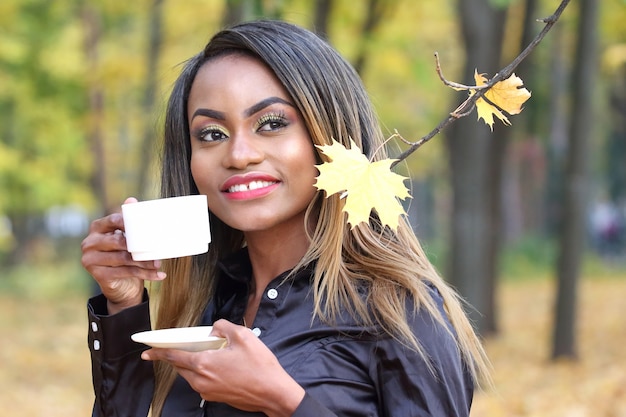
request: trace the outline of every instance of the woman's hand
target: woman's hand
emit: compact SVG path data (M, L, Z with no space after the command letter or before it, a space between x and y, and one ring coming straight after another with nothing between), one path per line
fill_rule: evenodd
M88 235L81 244L82 256L82 265L93 277L100 287L103 294L107 299L109 314L114 314L124 309L141 303L143 294L145 280L155 281L165 279L165 273L158 271L161 261L145 261L141 262L133 261L131 255L127 250L122 213L115 213L92 222ZM133 198L128 198L125 203L138 202Z
M188 352L172 349L151 349L142 353L142 358L148 360L162 360L171 364L181 376L187 380L193 389L199 393L204 400L222 402L245 411L259 411L271 416L291 416L304 397L304 389L293 380L281 366L274 355L248 328L236 325L225 320L218 320L213 327L212 335L227 338L227 344L223 349L200 352Z

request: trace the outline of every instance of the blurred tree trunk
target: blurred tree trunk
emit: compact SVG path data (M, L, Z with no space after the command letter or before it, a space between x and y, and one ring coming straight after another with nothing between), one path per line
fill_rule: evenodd
M543 27L537 22L538 14L537 16L538 0L526 0L524 11L524 20L519 52L529 45L538 32ZM516 116L517 123L513 123L512 130L517 131L525 132L525 136L534 133L538 127L536 107L527 103L523 112ZM532 86L537 77L534 71L534 54L532 54L519 64L515 72L523 80L526 86Z
M503 244L503 179L505 175L505 161L514 127L524 125L518 120L513 126L506 126L500 123L495 124L491 142L488 148L488 160L487 189L490 190L489 201L490 206L488 210L491 215L486 219L489 223L488 230L486 272L485 299L484 312L484 334L498 333L497 308L496 297L499 274L499 261ZM525 5L524 20L520 42L516 50L516 55L520 52L531 42L537 31L536 17L534 16L536 8L536 0L527 0ZM519 65L516 73L524 80L526 85L530 85L530 80L526 77L530 64L529 57ZM497 29L503 31L504 27Z
M226 1L225 4L224 14L222 18L222 26L225 27L231 26L244 20L245 20L247 14L246 11L249 2L244 0L233 0L229 1Z
M626 62L625 62L617 69L610 86L610 96L611 126L610 134L607 145L606 157L607 159L607 171L608 193L610 201L618 207L626 206Z
M567 138L567 111L565 102L568 91L568 74L565 63L563 33L561 26L557 25L553 28L550 58L551 62L550 69L549 120L549 141L547 149L548 168L545 199L546 203L544 229L551 238L557 236L562 215L563 195L561 186L564 182L563 163L566 150Z
M484 304L481 311L484 321L481 332L483 335L494 334L498 332L498 316L496 298L499 274L499 261L501 253L501 248L504 242L502 231L503 218L502 214L503 210L503 183L505 163L505 157L510 139L510 127L502 124L496 124L488 148L486 185L488 204L486 220L487 224L486 261L485 265L486 271L484 290Z
M154 114L156 97L156 92L158 91L157 74L163 34L162 28L163 24L162 10L163 0L154 0L151 5L149 23L149 38L147 56L147 61L146 82L142 107L142 112L145 116ZM143 136L140 146L140 161L139 166L136 197L144 196L147 191L149 178L153 178L151 169L157 144L154 124L147 121L152 121L152 118L146 116L146 122L143 128Z
M101 34L101 18L97 9L89 4L84 4L82 11L82 19L85 32L84 45L84 52L86 57L88 78L87 82L88 108L87 134L91 149L94 166L91 179L92 188L103 213L109 213L112 209L108 199L105 148L102 128L104 113L104 95L102 83L99 76L99 46Z
M585 242L585 232L588 192L588 183L589 143L591 139L593 120L593 100L595 75L597 68L597 32L598 0L579 0L579 23L573 79L573 99L569 133L570 139L567 154L562 227L560 233L559 254L557 264L558 286L556 303L552 358L570 357L574 359L577 355L577 350L575 333L576 317L577 290Z
M263 18L280 19L282 15L283 0L276 0L272 2L266 2L262 0L230 0L225 2L225 7L224 14L222 18L222 26L227 27L242 22L254 19Z
M533 92L533 98L524 104L524 111L514 117L512 126L497 125L495 136L504 142L504 156L509 162L500 173L503 182L508 182L502 185L503 201L501 209L503 217L501 224L503 229L496 239L496 255L504 243L513 242L528 234L540 229L538 219L542 214L543 191L545 180L545 172L542 165L543 152L538 133L541 129L538 122L545 112L541 112L543 103L537 91L542 89L538 86L539 80L536 73L535 54L530 54L514 71L524 82L525 86ZM537 18L538 0L526 0L523 5L523 23L519 46L514 44L505 61L510 61L514 51L516 55L529 45L542 27ZM504 51L508 50L505 44Z
M333 0L318 0L315 4L315 10L314 17L313 30L321 37L328 40L328 24L332 9L333 4Z
M493 237L497 235L499 226L494 221L493 202L499 192L497 181L492 178L494 167L501 163L494 161L504 156L492 149L497 139L483 123L478 123L474 117L465 117L454 123L446 136L446 146L449 160L453 195L448 279L472 307L468 313L478 332L485 335L494 330L495 319L485 315L493 313L493 292L490 288L495 279L490 275L496 270L492 264L495 260L492 252L494 248ZM474 85L474 69L493 75L499 69L506 9L492 7L490 0L458 0L457 4L466 54L463 83Z
M353 66L357 72L362 75L365 67L368 54L368 45L373 35L383 20L392 10L396 3L390 0L368 0L368 4L366 10L366 15L361 30L359 38L360 40L357 54L354 60Z

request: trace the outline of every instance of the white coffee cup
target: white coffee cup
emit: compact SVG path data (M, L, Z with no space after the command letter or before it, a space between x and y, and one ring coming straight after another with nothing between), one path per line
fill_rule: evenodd
M211 238L208 213L207 199L205 195L191 195L136 202L122 205L122 212L124 221L127 250L131 253L133 260L138 261L165 259L195 255L207 252Z

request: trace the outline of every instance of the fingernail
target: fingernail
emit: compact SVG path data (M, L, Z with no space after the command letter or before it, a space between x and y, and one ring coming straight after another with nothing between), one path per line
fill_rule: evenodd
M155 268L160 268L161 266L161 260L154 260L153 264Z
M167 276L167 274L165 272L159 271L157 273L157 278L161 280L165 279Z

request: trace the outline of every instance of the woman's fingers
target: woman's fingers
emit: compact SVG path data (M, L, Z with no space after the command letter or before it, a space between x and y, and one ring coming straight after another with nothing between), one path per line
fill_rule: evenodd
M143 360L149 360L154 361L158 360L167 362L176 367L182 369L193 369L197 368L197 353L184 351L175 349L153 348L143 352L141 356Z
M158 270L161 266L161 261L134 261L127 249L123 217L121 213L115 213L93 221L90 226L89 233L81 245L82 254L81 261L83 266L93 277L109 302L111 309L117 311L121 309L141 302L144 286L144 281L157 281L165 278L165 273ZM133 203L138 201L134 198L127 198L125 204Z
M186 379L192 388L205 400L224 402L243 410L265 412L275 407L293 412L304 396L304 391L282 367L272 352L248 329L223 320L214 323L211 335L224 337L229 341L223 349L198 352L188 352L172 349L151 349L141 353L144 360L161 360L170 363L182 377ZM273 381L268 386L267 381Z
M93 220L90 225L89 234L95 233L104 234L113 232L116 230L124 230L124 226L123 217L121 213L114 213L107 216L97 219Z
M224 319L220 319L213 323L211 335L214 336L226 338L230 345L231 342L243 343L248 336L252 336L256 338L252 332L247 328L243 326L237 325L229 321Z
M90 273L95 277L99 277L98 282L102 285L109 281L109 282L124 279L132 278L145 281L159 281L166 278L166 273L158 270L159 269L150 268L150 269L133 266L122 266L118 267L102 266L95 266L91 268Z
M126 278L136 278L144 280L156 280L164 278L164 273L158 271L161 265L161 261L134 261L129 253L124 250L118 250L106 251L101 249L105 248L109 248L110 244L99 244L97 249L92 250L88 247L85 247L81 260L83 266L98 282Z

